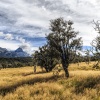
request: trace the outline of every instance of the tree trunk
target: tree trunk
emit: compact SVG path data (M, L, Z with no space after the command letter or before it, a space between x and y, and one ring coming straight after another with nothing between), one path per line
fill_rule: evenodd
M49 72L48 68L45 67L46 72Z
M69 75L68 68L64 68L66 78L67 77L68 79Z
M69 75L68 68L68 64L63 63L62 65L65 72L65 75L68 79Z
M36 73L36 65L34 65L34 73Z

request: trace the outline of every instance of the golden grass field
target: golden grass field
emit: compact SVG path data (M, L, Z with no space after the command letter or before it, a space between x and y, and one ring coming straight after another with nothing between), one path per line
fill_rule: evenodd
M93 62L89 65L88 65L84 63L80 63L80 67L76 64L72 64L69 66L69 70L70 76L68 79L64 77L64 73L62 70L59 75L60 76L53 76L53 72L47 73L42 73L41 69L38 66L37 71L37 72L35 75L33 72L33 67L14 68L1 69L0 72L0 100L100 100L100 70L94 70L93 71L92 66L95 62Z

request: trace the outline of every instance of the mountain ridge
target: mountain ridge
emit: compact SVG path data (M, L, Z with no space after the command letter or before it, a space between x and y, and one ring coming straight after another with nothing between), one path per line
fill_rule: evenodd
M20 47L13 51L10 51L5 48L0 47L0 57L10 58L23 57L30 57L30 55L24 51L23 51L22 47L21 49Z

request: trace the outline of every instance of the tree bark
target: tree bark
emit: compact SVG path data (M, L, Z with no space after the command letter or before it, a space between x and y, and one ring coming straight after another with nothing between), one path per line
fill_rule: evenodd
M69 63L68 58L66 58L70 55L66 56L66 55L62 53L61 59L63 70L64 68L65 73L65 77L67 77L68 79L69 75L68 69Z
M63 67L65 72L65 76L68 78L69 77L69 73L68 68L64 67Z
M36 65L34 65L34 73L36 73Z
M46 72L49 72L48 68L45 67Z
M63 61L62 65L65 72L65 75L68 79L69 75L68 66L68 64L67 64L64 62Z

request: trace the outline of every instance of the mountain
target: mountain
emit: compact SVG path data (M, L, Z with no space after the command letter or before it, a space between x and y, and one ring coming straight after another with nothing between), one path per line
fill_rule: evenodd
M0 46L0 54L2 52L6 52L8 50L5 48L1 48Z
M14 51L16 52L23 52L22 48L19 47L19 48Z
M0 46L0 57L10 58L21 57L30 57L30 55L28 53L24 52L22 48L19 48L14 51L9 51L5 48L1 48Z

